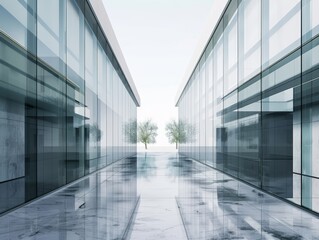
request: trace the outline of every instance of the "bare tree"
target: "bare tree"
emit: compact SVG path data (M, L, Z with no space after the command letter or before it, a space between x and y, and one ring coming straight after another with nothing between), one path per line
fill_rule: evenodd
M175 143L176 147L177 150L178 148L178 144L183 143L187 141L187 134L186 125L181 121L178 122L174 120L171 120L170 122L166 124L166 129L165 127L166 132L166 136L168 137L170 143Z
M148 120L138 124L138 134L137 138L138 142L144 143L145 149L147 149L147 144L154 143L156 142L157 131L158 129L157 125L150 120Z

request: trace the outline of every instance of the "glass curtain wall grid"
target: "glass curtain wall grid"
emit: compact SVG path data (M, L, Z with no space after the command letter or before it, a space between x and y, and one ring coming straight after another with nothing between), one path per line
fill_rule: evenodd
M319 213L319 60L319 15L316 11L319 7L319 0L231 0L228 4L202 54L177 103L179 110L179 121L185 125L188 133L187 141L181 144L179 152L184 155L198 160L210 166L249 183L272 194Z
M96 18L89 2L80 0L28 0L22 1L0 0L0 149L0 213L38 197L108 165L118 160L136 154L136 108L138 103Z

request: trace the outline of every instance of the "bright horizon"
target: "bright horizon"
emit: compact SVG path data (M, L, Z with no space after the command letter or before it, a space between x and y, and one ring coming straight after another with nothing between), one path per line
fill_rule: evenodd
M216 0L163 0L159 1L155 0L103 0L104 4L120 46L140 96L141 96L141 107L137 110L138 122L151 119L159 126L157 142L154 146L172 146L165 135L165 127L166 123L173 119L177 120L178 116L175 100L176 95L191 59L206 26L212 7Z

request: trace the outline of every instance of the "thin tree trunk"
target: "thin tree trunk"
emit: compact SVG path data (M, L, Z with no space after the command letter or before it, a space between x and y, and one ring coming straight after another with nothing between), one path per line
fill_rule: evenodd
M176 149L178 149L178 143L176 141Z
M145 142L145 148L147 151L147 144Z

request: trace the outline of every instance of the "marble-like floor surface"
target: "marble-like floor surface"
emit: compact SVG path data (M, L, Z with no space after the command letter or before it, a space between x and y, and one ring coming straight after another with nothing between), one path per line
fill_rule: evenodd
M137 156L137 187L140 200L134 223L131 230L131 236L130 240L155 240L159 239L176 240L186 240L187 238L178 207L175 200L178 193L179 159L177 153L159 153L150 152L146 153L139 153Z
M141 198L140 205L137 211L135 221L132 227L131 240L168 239L215 240L222 239L250 239L254 240L263 239L269 240L280 239L319 239L319 218L303 210L267 194L211 168L190 159L179 156L175 153L139 153L137 159L137 178L138 192Z
M20 239L33 240L107 240L122 239L125 235L130 224L130 220L137 204L138 198L136 186L136 158L133 158L120 161L74 183L31 203L17 209L1 217L0 218L0 240L16 240Z
M294 239L319 239L319 218L303 210L264 193L213 169L174 153L152 153L140 153L135 157L120 161L91 175L33 202L0 217L0 240L15 240L19 239L38 240L61 240L100 239L113 240L126 238L133 240L155 240L159 239L178 240L189 239L196 240L231 239Z
M260 239L272 240L277 239L297 240L302 239L319 239L319 218L301 209L260 191L248 185L211 168L186 158L180 157L179 161L181 166L179 177L179 191L177 200L189 239L247 239L251 239L255 240Z

